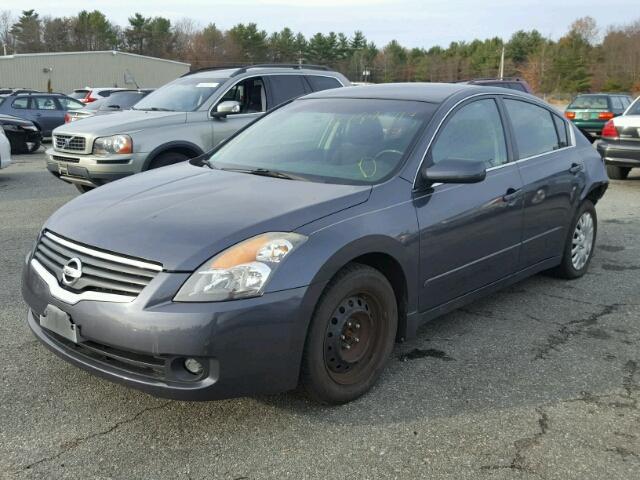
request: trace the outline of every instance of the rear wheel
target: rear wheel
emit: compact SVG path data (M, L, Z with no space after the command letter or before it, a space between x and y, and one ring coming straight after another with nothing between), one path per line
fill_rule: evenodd
M606 166L608 177L611 179L619 180L623 180L627 178L631 169L627 167L622 167L611 165Z
M187 160L189 157L183 153L170 151L171 152L165 152L160 154L154 158L149 167L149 169L153 169L171 165Z
M397 328L397 306L394 292L386 277L376 270L366 265L354 264L346 267L330 282L318 303L308 333L302 362L301 383L311 398L322 403L339 404L354 400L369 390L379 377L392 351Z
M585 200L580 207L572 223L570 232L566 242L562 262L559 267L552 271L556 276L568 279L573 279L578 278L585 274L592 258L595 244L597 229L597 218L595 208L591 201Z
M34 153L39 149L41 145L41 141L36 141L34 142L24 142L20 150L22 154L23 153L27 153L30 154Z

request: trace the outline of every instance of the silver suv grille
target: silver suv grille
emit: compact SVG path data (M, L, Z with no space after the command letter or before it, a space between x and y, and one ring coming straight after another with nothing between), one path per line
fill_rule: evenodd
M84 152L86 148L86 138L79 136L68 135L62 134L55 134L54 137L54 145L56 150L69 151L80 152Z
M122 295L132 297L137 296L162 268L161 265L114 254L84 246L62 238L46 230L38 242L34 254L34 258L57 279L59 285L69 291L78 293L83 292L98 292L110 295ZM64 265L71 265L76 270L76 274L63 273Z

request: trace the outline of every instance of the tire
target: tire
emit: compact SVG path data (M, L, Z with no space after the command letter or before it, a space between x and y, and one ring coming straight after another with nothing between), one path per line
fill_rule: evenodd
M94 189L95 187L88 186L79 184L73 184L80 193L85 193Z
M611 165L607 165L606 168L609 179L620 180L625 180L628 176L631 168L627 167L622 167Z
M393 289L384 275L377 270L363 264L349 264L330 281L318 302L308 332L302 360L300 383L310 398L323 404L339 404L351 401L366 393L377 381L393 349L398 323L397 303Z
M153 159L148 169L153 169L171 165L187 160L189 157L184 154L179 152L169 151L160 154Z
M552 270L554 276L567 279L575 279L583 276L586 272L594 252L597 230L597 217L594 205L591 201L585 200L581 205L571 223L571 227L564 247L562 262L556 269ZM589 233L588 224L582 223L585 221L585 217L589 217L591 222L591 233ZM579 239L584 238L583 242Z

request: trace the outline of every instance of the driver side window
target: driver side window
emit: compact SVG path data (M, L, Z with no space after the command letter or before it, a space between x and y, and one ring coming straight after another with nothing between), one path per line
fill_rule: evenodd
M263 79L259 77L252 77L244 80L238 83L228 90L220 100L219 103L226 101L237 101L240 105L240 111L235 114L259 113L267 110L266 100L266 93Z
M507 163L508 159L505 136L499 112L495 100L491 99L481 99L468 104L459 109L447 122L440 132L432 149L431 154L433 164L449 159L476 161L484 161L488 169Z

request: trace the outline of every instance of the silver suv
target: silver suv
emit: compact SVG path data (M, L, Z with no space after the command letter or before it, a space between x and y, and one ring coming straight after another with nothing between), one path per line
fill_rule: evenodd
M268 110L291 99L310 92L351 85L342 74L320 66L302 65L255 65L241 68L209 69L187 74L165 85L138 102L133 109L114 115L88 118L61 126L53 131L52 148L47 150L47 167L53 175L76 186L82 192L120 178L146 170L176 163L202 154Z

